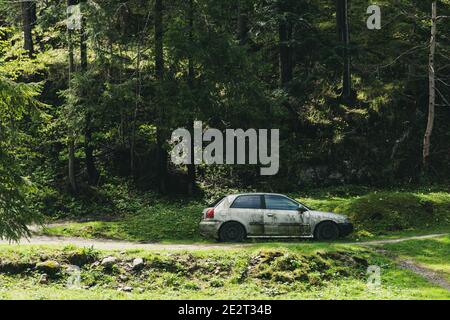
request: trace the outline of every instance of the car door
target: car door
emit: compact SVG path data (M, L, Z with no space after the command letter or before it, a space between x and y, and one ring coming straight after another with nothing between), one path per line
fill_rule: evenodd
M299 204L287 197L275 195L267 195L263 198L265 199L264 222L264 230L266 236L288 236L297 237L303 235L302 227L303 225L303 217L299 210Z
M263 209L263 197L260 195L243 195L237 197L231 205L229 210L230 214L229 219L240 222L244 224L247 229L249 236L262 236L264 233L264 217L262 207Z

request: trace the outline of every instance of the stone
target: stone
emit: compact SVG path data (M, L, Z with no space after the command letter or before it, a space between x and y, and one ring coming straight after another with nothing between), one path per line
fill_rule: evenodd
M124 282L127 281L128 281L129 278L125 275L119 275L119 279Z
M144 260L141 258L137 258L133 260L132 267L133 270L139 270L143 268L144 266Z
M117 260L117 258L115 257L109 256L111 257L107 257L102 260L101 264L103 267L110 268L116 264Z
M333 172L335 173L330 174L329 179L334 180L342 180L344 177L341 173L337 172Z
M50 275L54 275L60 271L61 269L61 265L56 261L50 260L46 260L48 261L41 262L37 264L36 265L36 269L42 272L46 273Z
M39 284L47 284L48 282L48 275L44 273L44 274L41 275L39 280Z

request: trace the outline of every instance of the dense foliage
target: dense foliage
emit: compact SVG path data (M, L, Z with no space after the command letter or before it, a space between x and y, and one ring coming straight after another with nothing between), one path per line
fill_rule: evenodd
M81 1L82 18L79 29L66 30L66 7L79 1L48 0L24 3L4 1L0 2L0 177L0 217L3 225L28 223L19 198L33 196L33 209L65 211L68 203L58 208L61 197L71 196L106 206L105 188L112 188L125 182L135 189L159 191L165 193L184 193L220 187L235 188L251 188L268 191L292 191L302 187L353 183L371 185L418 182L422 179L445 182L450 175L450 106L450 38L450 1L438 1L439 16L436 59L437 85L437 108L429 171L422 170L422 145L428 114L428 64L431 18L431 2L420 0L377 0L382 10L382 30L368 30L366 25L368 1L348 0L348 21L350 28L350 42L347 47L340 41L337 30L335 1L249 0L150 0L95 0ZM175 166L168 160L170 132L179 127L192 128L194 120L203 121L207 126L220 129L279 128L281 133L280 173L273 177L261 177L256 166ZM23 113L35 97L46 106L44 116L34 117ZM346 96L342 86L344 66L351 61L351 92ZM23 176L27 176L36 188L33 194L23 191ZM37 87L29 83L40 83L42 91Z
M27 106L35 105L34 97L38 94L38 89L35 85L19 84L0 76L0 184L0 238L5 237L16 240L28 234L27 225L36 221L38 217L31 210L27 204L28 202L27 197L32 192L32 188L25 178L21 176L22 170L20 166L21 158L25 156L25 150L17 149L18 141L26 139L26 134L15 129L15 121L19 122L24 118Z

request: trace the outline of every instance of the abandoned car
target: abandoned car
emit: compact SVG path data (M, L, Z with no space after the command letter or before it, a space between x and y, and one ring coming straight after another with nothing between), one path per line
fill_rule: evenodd
M348 235L353 232L353 226L347 216L332 213L315 211L296 201L286 196L278 194L247 194L229 195L219 200L203 211L203 217L200 223L200 232L204 237L211 238L225 242L241 242L247 238L313 238L323 241L332 241Z

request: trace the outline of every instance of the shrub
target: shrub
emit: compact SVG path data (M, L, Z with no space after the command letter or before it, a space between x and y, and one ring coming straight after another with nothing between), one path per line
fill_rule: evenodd
M378 193L371 193L365 196L357 198L347 204L345 210L352 218L359 228L373 232L398 231L419 227L423 228L431 221L436 221L436 217L433 202L424 200L418 196L411 193L397 193L382 192Z

